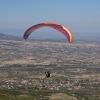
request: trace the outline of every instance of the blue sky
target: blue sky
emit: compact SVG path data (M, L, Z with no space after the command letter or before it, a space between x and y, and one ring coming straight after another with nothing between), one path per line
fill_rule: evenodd
M54 22L64 24L64 25L69 27L73 32L73 33L78 34L84 34L82 33L90 34L94 35L100 33L100 0L0 0L0 30L5 29L17 29L22 30L24 31L31 26L38 23L50 21L48 22ZM40 29L40 31L46 30L46 29ZM48 29L50 32L51 30ZM0 33L2 32L1 30ZM19 31L21 32L23 31Z

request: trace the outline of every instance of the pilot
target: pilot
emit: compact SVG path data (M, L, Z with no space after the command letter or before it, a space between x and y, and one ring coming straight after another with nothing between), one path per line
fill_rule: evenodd
M49 71L45 71L45 74L48 79L50 76L50 72Z

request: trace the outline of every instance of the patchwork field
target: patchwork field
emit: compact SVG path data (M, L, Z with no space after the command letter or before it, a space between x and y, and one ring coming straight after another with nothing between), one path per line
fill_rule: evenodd
M31 41L33 40L28 41L24 41L18 40L19 41L13 40L7 40L1 39L0 42L0 88L3 89L8 89L13 90L11 89L23 90L23 89L29 93L28 91L31 89L33 91L48 90L49 92L55 89L56 93L57 94L54 93L42 96L42 97L43 98L47 98L51 100L59 100L57 99L66 100L69 98L75 100L80 100L85 98L87 100L95 100L91 99L91 95L96 100L99 100L100 96L99 90L100 82L100 47L99 42L74 41L76 42L73 43L69 43L64 41L60 42L55 41ZM51 72L51 76L48 80L44 75L45 70L49 70ZM23 92L21 93L24 95L19 95L19 96L18 100L20 100L20 98L26 98ZM27 98L32 98L28 93ZM84 95L84 91L89 91L91 92L86 92ZM78 92L81 91L82 95ZM39 97L34 97L34 98L38 98ZM39 96L40 99L41 97L41 96ZM94 90L94 92L91 91Z

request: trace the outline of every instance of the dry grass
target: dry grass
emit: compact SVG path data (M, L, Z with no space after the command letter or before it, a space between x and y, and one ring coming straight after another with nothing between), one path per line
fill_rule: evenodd
M78 100L76 97L70 96L66 94L62 93L54 93L56 94L52 94L49 99L52 100Z

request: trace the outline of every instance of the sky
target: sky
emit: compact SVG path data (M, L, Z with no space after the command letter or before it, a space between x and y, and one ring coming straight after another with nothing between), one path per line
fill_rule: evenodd
M42 22L55 22L61 24L63 24L71 29L75 35L87 35L99 35L100 37L100 0L0 0L0 33L5 32L3 33L10 34L16 30L15 34L18 31L19 34L23 34L24 31L31 26ZM39 29L38 33L39 32L55 32L54 30L50 29L46 28L48 29L42 28L44 29ZM10 31L7 30L11 29L10 30Z

